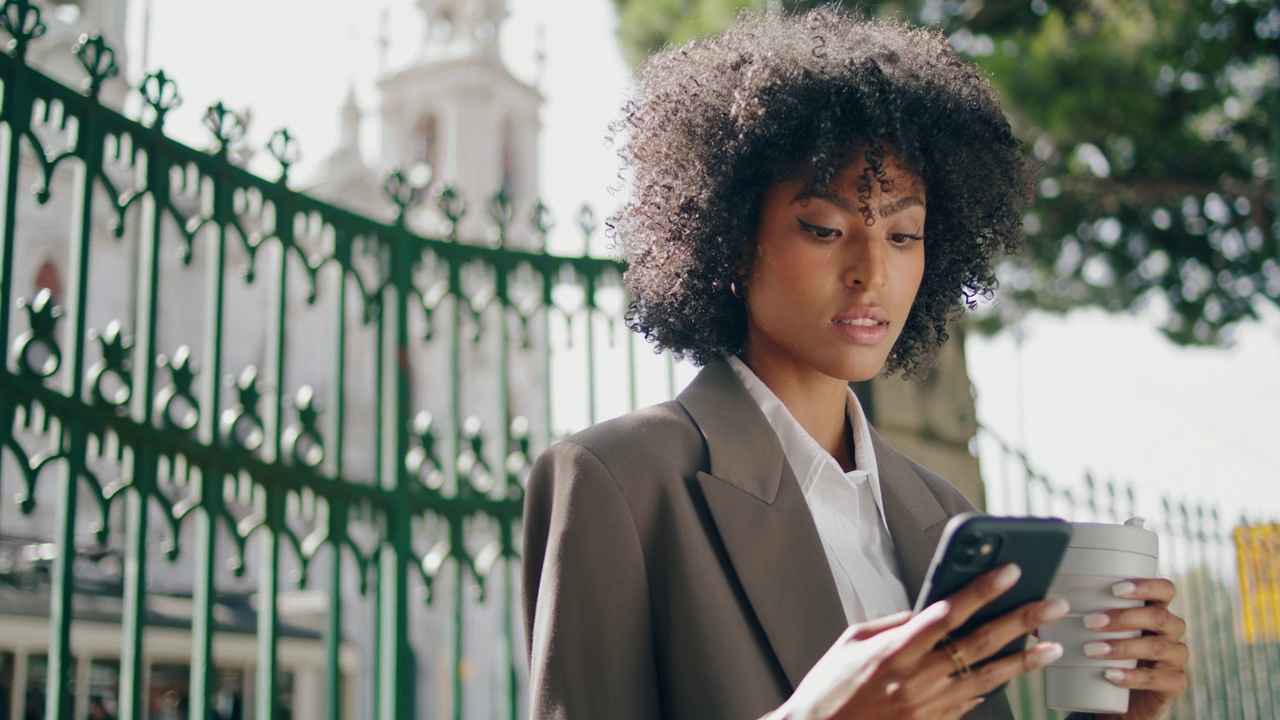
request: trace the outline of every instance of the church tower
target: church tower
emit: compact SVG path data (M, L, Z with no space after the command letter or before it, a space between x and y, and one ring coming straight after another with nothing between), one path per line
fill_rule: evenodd
M426 21L425 41L410 66L387 75L379 82L383 139L382 163L407 168L423 164L430 166L433 189L449 183L465 198L469 209L461 231L464 240L488 226L484 209L491 195L501 190L512 203L517 220L512 227L522 227L537 196L537 146L540 127L538 113L544 99L536 89L513 76L500 59L500 28L507 15L505 0L417 0Z

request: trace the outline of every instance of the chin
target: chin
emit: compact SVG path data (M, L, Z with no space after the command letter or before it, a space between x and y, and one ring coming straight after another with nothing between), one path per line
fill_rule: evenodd
M882 358L878 361L869 361L862 359L844 362L831 376L848 382L863 382L873 379L883 373L886 358Z

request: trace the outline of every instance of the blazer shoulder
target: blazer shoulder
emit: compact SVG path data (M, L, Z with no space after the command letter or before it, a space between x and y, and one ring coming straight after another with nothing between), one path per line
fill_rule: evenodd
M707 465L707 452L702 434L690 416L677 401L669 401L593 425L555 444L544 453L540 461L585 453L609 473L625 495L634 490L637 483L654 481L660 478L680 478L691 476Z
M977 510L971 501L955 486L938 474L926 468L919 463L882 440L887 452L892 453L917 475L926 486L948 516Z

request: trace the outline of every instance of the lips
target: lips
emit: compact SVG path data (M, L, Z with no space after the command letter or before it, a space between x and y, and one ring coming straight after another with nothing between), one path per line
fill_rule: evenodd
M847 341L859 345L872 345L879 344L888 336L890 322L887 314L881 307L871 306L865 306L856 308L833 319L832 324Z
M876 305L860 305L854 307L847 311L843 312L832 320L835 322L844 322L864 320L870 320L880 323L889 323L889 317L886 311L882 308Z

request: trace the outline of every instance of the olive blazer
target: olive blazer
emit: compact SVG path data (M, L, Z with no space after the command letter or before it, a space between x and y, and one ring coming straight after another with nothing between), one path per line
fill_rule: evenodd
M574 720L749 720L766 714L781 704L846 627L842 606L808 506L772 428L726 361L710 362L677 399L594 426L554 446L539 457L529 478L524 515L523 600L530 665L530 708L532 717ZM913 602L947 518L973 508L957 489L885 444L872 432L886 518L908 592ZM1002 692L967 715L967 720L1007 720L1013 716Z

